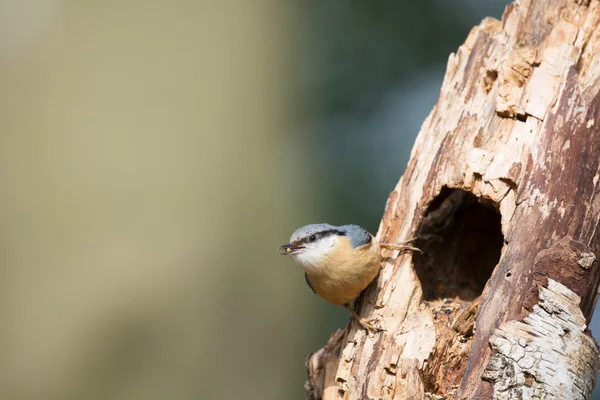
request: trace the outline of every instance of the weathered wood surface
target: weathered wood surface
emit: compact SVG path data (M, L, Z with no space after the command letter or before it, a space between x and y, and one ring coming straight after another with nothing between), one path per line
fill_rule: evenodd
M451 55L438 101L418 134L405 174L391 193L377 237L386 243L405 240L418 234L423 255L384 250L383 268L376 282L363 293L358 304L360 316L378 319L386 331L372 335L353 323L333 335L327 346L307 359L309 397L329 399L507 399L512 398L589 399L598 367L598 348L586 327L593 312L600 275L596 259L600 242L600 58L600 1L525 0L508 6L501 21L487 18L471 31L464 45Z
M494 384L494 398L504 400L546 398L556 399L591 398L595 376L598 370L597 344L585 331L585 318L579 307L579 297L566 287L549 278L547 287L539 286L540 304L535 306L532 312L522 322L513 320L502 324L489 339L494 353L482 377Z

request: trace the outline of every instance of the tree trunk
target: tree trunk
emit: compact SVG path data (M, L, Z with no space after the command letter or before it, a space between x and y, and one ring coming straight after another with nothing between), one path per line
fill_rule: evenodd
M586 326L593 312L600 275L596 256L600 242L600 117L600 4L598 0L523 0L508 6L501 21L486 19L471 31L464 45L451 55L437 104L423 124L404 175L390 196L377 237L383 242L398 242L414 237L423 254L383 250L383 266L378 279L360 296L357 306L360 316L377 319L385 331L372 334L353 323L333 335L325 347L307 359L309 397L315 399L590 399L599 364L598 348Z

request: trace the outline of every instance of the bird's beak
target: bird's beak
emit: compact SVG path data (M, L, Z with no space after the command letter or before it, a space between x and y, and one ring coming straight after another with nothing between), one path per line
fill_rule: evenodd
M278 247L281 251L282 249L281 255L289 255L297 253L299 250L304 249L304 246L297 245L292 243Z

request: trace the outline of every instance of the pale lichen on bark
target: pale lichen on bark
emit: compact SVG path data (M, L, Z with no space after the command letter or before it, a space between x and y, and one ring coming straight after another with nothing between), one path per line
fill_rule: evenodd
M489 339L494 353L483 375L483 379L493 382L494 386L493 400L523 399L551 399L562 400L566 399L581 400L590 399L595 379L600 364L596 343L586 332L586 319L579 307L580 298L565 286L551 279L547 288L539 287L539 302L534 308L533 312L522 321L509 321L502 324Z

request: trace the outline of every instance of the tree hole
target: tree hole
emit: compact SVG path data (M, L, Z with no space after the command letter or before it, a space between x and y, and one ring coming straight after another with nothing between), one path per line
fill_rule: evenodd
M465 301L472 301L480 295L495 266L499 261L504 240L501 230L501 217L494 203L477 197L466 191L444 187L441 192L431 203L420 226L415 245L424 252L413 256L414 267L422 285L423 293L423 300L428 301L443 299L459 299Z
M476 319L480 302L478 299L500 258L504 240L501 231L501 217L495 204L463 190L451 189L445 187L437 197L431 202L420 225L415 246L422 250L423 254L413 253L413 264L422 286L424 304L431 311L436 332L437 341L436 348L431 354L424 369L423 380L426 391L443 397L450 397L454 389L461 381L476 331Z

